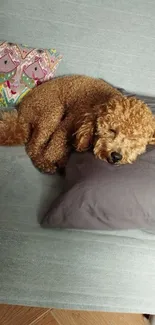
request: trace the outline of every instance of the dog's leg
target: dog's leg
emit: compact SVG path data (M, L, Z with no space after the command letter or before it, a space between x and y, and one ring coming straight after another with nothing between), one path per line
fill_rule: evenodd
M68 138L71 133L71 129L72 121L68 118L64 119L59 125L57 129L53 134L51 138L48 142L48 143L43 146L41 151L38 154L33 161L35 166L42 170L42 171L50 173L54 173L56 171L57 167L60 168L64 168L66 164L67 161L70 148L68 144Z
M63 106L62 108L61 106L57 108L57 113L55 116L51 114L44 114L46 115L40 117L38 120L36 125L34 125L34 129L32 130L32 134L30 139L26 145L26 150L30 158L31 158L33 162L37 156L41 154L42 150L46 144L49 140L50 137L54 132L58 126L60 122L63 115Z
M44 158L47 160L50 160L52 164L54 164L60 168L64 168L67 162L69 153L70 151L70 147L67 140L68 140L67 133L65 129L62 129L61 127L57 129L52 138L46 149L44 154Z
M67 158L69 152L69 148L67 145L67 140L66 131L61 129L62 128L58 128L54 133L52 136L51 140L49 142L35 158L35 160L33 160L35 166L41 170L48 173L54 173L58 167L62 168L66 164Z

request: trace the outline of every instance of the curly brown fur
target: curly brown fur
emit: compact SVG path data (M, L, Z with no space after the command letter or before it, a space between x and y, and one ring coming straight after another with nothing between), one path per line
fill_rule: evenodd
M70 146L74 144L77 151L83 151L88 150L92 145L95 155L101 159L105 159L112 163L111 156L111 152L119 152L122 156L120 163L125 163L134 161L138 155L145 151L146 145L152 141L154 142L154 135L155 125L154 118L149 108L142 102L136 99L123 97L120 92L102 80L84 76L69 76L54 79L39 86L31 91L22 101L18 109L18 114L4 113L0 122L0 145L10 145L25 144L27 152L35 165L44 171L49 172L55 172L57 165L63 166L66 162Z
M117 152L121 154L122 158L118 163L121 164L131 163L136 160L137 156L145 152L147 144L155 144L154 132L155 128L155 119L150 109L141 101L134 98L129 98L123 97L116 100L114 99L110 101L101 110L98 117L97 122L97 133L96 140L94 146L94 151L95 155L101 159L106 159L111 162L111 152Z
M24 138L28 138L28 135L29 133L23 120L21 116L20 121L20 123L18 123L18 114L16 110L14 109L13 111L9 112L2 112L0 118L0 144L5 145L10 145L19 144L17 145L23 144L23 140Z

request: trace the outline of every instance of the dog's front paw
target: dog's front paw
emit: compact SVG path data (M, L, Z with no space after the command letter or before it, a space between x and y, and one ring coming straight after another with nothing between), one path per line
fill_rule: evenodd
M91 145L90 136L89 136L85 135L87 136L83 136L79 138L76 138L75 141L75 148L77 152L84 152L90 149Z

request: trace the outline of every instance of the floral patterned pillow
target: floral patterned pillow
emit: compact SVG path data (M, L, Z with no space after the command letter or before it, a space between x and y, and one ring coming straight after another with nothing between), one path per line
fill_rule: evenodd
M54 77L58 65L62 58L62 56L57 53L55 49L42 49L30 48L24 45L20 45L12 43L4 42L0 42L0 107L6 107L13 106L19 103L19 102L27 92L28 92L34 87Z

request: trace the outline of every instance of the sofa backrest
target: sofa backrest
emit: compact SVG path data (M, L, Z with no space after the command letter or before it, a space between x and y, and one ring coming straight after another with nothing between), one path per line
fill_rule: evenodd
M131 1L113 0L43 0L9 1L2 0L0 6L0 39L23 43L30 46L49 47L56 47L64 56L64 60L59 69L59 74L86 74L102 78L117 86L139 93L155 95L155 77L154 73L155 61L155 43L154 39L155 21L155 2L148 2L144 0L129 0Z

